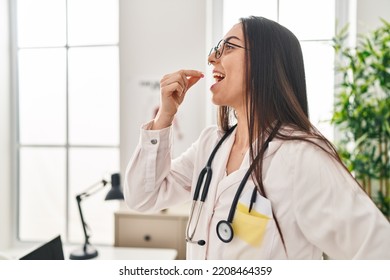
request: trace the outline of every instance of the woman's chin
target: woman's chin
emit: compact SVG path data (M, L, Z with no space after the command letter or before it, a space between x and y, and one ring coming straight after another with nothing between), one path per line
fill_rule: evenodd
M223 101L221 100L217 94L213 93L212 94L211 102L215 105L218 106L223 106L225 105Z

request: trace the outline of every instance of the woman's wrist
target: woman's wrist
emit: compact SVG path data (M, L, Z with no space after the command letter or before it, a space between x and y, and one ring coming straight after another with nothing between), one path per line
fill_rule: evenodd
M165 128L166 128L172 125L174 117L174 115L165 114L158 112L156 116L153 121L153 124L151 128L153 130L159 130Z

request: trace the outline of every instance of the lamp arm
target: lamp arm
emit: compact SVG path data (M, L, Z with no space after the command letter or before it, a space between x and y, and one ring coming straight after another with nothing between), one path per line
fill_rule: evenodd
M84 237L85 238L84 245L84 250L87 244L89 244L89 235L87 234L87 230L86 228L87 224L85 222L81 206L82 197L81 195L77 195L76 198L79 212L83 229Z
M80 216L85 240L84 245L84 251L89 243L89 236L86 229L87 225L84 219L84 218L81 205L82 200L94 194L104 188L108 182L106 180L102 180L93 185L88 188L82 193L76 196L76 199Z
M108 181L104 180L102 180L98 182L89 187L83 192L78 195L79 197L80 195L81 200L90 196L99 191L107 185Z

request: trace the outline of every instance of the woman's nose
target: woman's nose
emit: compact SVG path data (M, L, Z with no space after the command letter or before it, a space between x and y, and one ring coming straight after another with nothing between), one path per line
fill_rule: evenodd
M214 65L217 59L215 57L215 50L213 51L211 51L208 57L208 64L210 65Z

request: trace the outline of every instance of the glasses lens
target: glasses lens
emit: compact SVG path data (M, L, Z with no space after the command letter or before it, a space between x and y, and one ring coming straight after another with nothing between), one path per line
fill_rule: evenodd
M215 58L217 59L221 57L222 55L225 43L225 42L226 41L222 40L217 44L218 45L214 47L210 50L209 55L210 56L214 51L215 53Z
M216 59L219 59L222 55L224 47L225 42L223 41L225 40L223 40L219 41L219 42L215 48L215 55Z
M208 56L209 56L215 51L216 47L215 47L211 48L211 49Z

